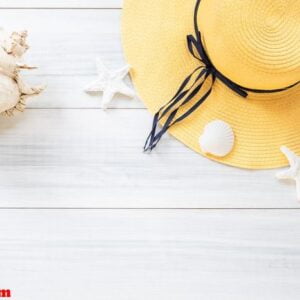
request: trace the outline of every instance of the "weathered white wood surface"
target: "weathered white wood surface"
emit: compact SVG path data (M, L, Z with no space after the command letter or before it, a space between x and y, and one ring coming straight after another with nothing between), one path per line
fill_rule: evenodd
M52 299L77 300L81 299L132 300L163 300L167 299L182 300L211 299L216 300L298 300L300 293L300 242L299 238L300 224L300 211L280 210L276 211L238 210L180 211L138 210L128 211L108 210L102 211L42 210L10 211L2 210L0 214L0 251L1 287L10 288L13 294L13 299L31 300Z
M29 0L31 1L25 0L1 0L0 4L0 8L77 8L75 9L82 8L121 8L123 0L41 0Z
M121 10L67 10L63 9L53 10L44 9L40 10L8 9L1 9L0 14L2 27L4 27L8 30L18 30L27 29L29 34L28 41L31 47L25 59L40 67L35 73L40 76L45 75L59 76L66 75L73 76L84 75L84 76L96 74L95 60L97 56L101 57L110 65L118 66L124 62L121 43L120 30L120 24Z
M120 38L120 10L96 10L0 9L0 20L9 29L25 28L29 30L31 48L27 57L28 61L41 67L26 79L33 83L47 83L48 87L44 94L30 102L28 111L15 119L0 119L0 144L3 150L0 159L2 167L0 174L3 181L0 190L0 207L20 207L24 206L45 207L216 207L281 207L299 207L295 200L295 191L292 184L278 183L274 176L274 171L258 172L243 171L215 164L195 154L173 139L166 139L163 146L151 156L142 154L141 149L151 121L150 115L145 111L142 103L137 99L132 100L120 96L112 103L111 108L123 108L104 113L100 110L101 96L91 96L84 93L82 87L96 76L95 58L100 55L113 67L118 67L124 63Z
M165 138L160 148L151 154L144 154L142 150L145 134L149 128L151 118L146 110L113 110L105 112L99 109L51 109L31 109L14 119L0 120L0 163L1 167L0 178L0 203L2 207L161 207L204 207L208 208L217 207L233 208L238 207L250 208L261 207L299 207L295 199L295 189L292 185L280 184L274 177L274 171L251 172L223 166L210 161L192 152L172 138Z

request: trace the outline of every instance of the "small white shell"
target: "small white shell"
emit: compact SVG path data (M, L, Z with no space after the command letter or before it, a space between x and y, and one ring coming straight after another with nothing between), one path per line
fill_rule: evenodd
M209 154L220 157L223 157L229 154L233 150L235 140L234 133L230 125L221 120L216 120L209 123L205 126L204 131L199 140L199 142L201 149L205 154Z

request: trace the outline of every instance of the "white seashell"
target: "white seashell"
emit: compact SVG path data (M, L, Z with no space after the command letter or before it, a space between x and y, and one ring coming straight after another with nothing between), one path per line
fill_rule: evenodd
M26 69L31 69L33 68L21 62L21 58L28 48L27 43L26 45L27 32L15 32L8 36L1 28L0 30L0 113L6 115L10 116L16 111L23 111L25 107L25 102L28 97L38 94L44 89L40 86L36 87L31 87L23 82L20 76L20 71Z
M220 157L223 157L229 154L233 150L235 140L234 133L230 125L225 122L221 120L216 120L209 123L205 126L204 131L199 140L199 142L201 149L205 154L209 154Z

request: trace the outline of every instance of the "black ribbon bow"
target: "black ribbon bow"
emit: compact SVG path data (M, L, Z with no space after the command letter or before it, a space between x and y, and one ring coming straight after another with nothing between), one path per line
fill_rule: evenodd
M198 13L201 0L197 0L194 13L194 22L195 36L191 35L187 35L187 42L189 51L196 59L200 61L201 65L194 70L183 82L174 96L170 101L160 108L154 117L151 131L144 145L144 151L152 151L157 145L163 136L169 129L171 127L185 119L201 106L201 105L208 97L211 94L214 83L218 79L229 88L243 98L247 98L248 92L261 93L271 93L283 91L295 86L300 83L300 81L288 87L274 90L262 90L246 88L236 84L216 69L209 58L204 47L200 31L198 25ZM188 103L196 96L203 86L210 79L208 90L186 111L180 114L179 110ZM159 131L158 126L163 118L167 118Z

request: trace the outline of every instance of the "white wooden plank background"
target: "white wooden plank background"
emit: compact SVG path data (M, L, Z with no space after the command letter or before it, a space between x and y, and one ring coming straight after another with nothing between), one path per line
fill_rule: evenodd
M33 300L73 299L140 300L156 299L193 300L298 300L300 296L299 278L300 274L300 213L293 184L275 181L274 171L247 171L223 166L202 158L168 136L153 155L143 155L141 149L151 118L139 99L130 100L119 95L106 113L100 109L101 97L85 95L81 88L96 76L94 61L96 56L102 56L111 67L118 67L124 63L119 32L121 0L1 0L0 5L0 26L10 29L29 29L32 48L26 57L28 61L40 66L39 70L26 74L26 79L33 83L47 82L48 87L44 94L30 102L27 111L13 119L0 119L0 288L12 289L12 299Z
M186 299L193 300L203 299L224 300L298 300L300 293L300 240L295 238L300 232L300 211L279 210L275 211L216 210L204 211L158 211L79 210L45 211L41 210L13 211L0 211L0 251L1 287L11 287L15 299L29 300L52 299L77 300L82 299L129 300L163 300L167 299L182 300Z
M293 185L280 184L274 178L273 171L250 172L222 166L199 156L180 144L172 138L166 138L156 152L147 155L142 152L143 141L151 118L146 110L113 110L106 112L94 109L36 109L32 109L14 119L5 120L0 122L1 198L0 202L2 207L152 207L209 207L252 207L299 207L295 199L295 190Z
M77 8L120 8L122 4L122 0L45 0L42 1L38 0L32 0L28 1L22 0L1 0L0 4L0 8Z

